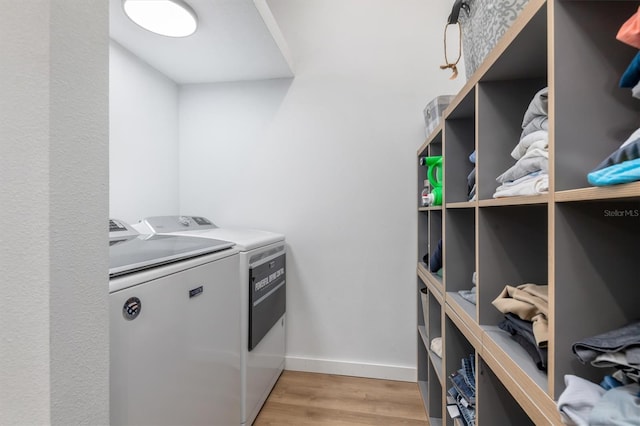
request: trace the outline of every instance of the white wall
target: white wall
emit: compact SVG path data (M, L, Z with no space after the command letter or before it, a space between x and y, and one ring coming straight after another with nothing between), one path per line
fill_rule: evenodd
M0 245L0 425L86 424L108 424L108 285L106 273L108 262L106 226L107 213L108 149L108 14L107 5L99 1L36 0L27 2L4 2L0 20L0 136L3 152L0 156L0 202L2 214Z
M269 141L265 139L265 131L273 121L291 83L292 79L275 79L270 80L228 83L185 85L180 88L180 212L186 214L209 216L219 226L232 224L240 226L273 227L272 218L258 214L265 208L256 204L263 202L266 194L274 198L282 195L281 188L265 188L265 182L269 182L271 170L282 167L281 161L273 162L273 153L264 154L262 150L270 150Z
M109 103L110 125L109 165L110 173L110 216L133 224L146 216L178 214L178 87L174 82L142 61L118 44L111 40L109 69L110 75Z
M269 4L290 47L297 75L291 84L276 81L185 87L180 93L180 212L208 216L221 226L251 226L285 233L290 247L288 262L288 295L287 368L415 381L416 350L416 149L424 140L422 107L436 95L456 93L464 81L448 81L449 73L439 70L442 54L442 29L451 4L418 0L271 0Z

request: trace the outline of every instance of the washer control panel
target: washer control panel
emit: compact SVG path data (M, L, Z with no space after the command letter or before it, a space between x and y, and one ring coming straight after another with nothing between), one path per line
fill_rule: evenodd
M109 237L110 241L126 239L130 237L139 235L139 233L129 225L122 220L114 219L109 219Z
M218 227L205 217L195 216L180 215L178 216L161 216L149 217L141 221L141 224L152 233L166 233L183 231L188 230L202 230L218 228Z

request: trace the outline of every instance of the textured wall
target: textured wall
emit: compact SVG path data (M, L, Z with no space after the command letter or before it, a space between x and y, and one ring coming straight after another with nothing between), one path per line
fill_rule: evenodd
M106 274L108 263L106 237L108 162L108 10L102 1L70 2L65 0L33 1L24 2L3 2L0 17L0 107L0 125L3 153L0 157L0 200L3 232L0 238L0 408L0 425L58 424L108 424L108 282Z
M109 365L108 288L108 246L107 241L108 187L108 87L109 82L108 29L108 5L102 0L81 1L51 0L50 148L50 188L49 218L50 266L51 420L56 425L108 424L108 369Z
M48 2L43 0L26 2L3 2L0 17L0 141L3 152L0 156L0 215L3 231L0 235L0 355L0 424L47 424L49 420L49 245L48 237L49 133L48 111L49 105L49 19Z

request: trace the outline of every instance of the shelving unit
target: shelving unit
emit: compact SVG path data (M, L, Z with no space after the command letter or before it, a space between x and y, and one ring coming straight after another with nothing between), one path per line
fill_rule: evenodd
M446 408L447 376L459 368L461 357L476 354L476 423L480 425L509 424L561 425L555 402L564 389L564 375L573 374L598 382L604 371L578 363L570 347L576 341L623 325L640 316L635 249L640 231L640 182L608 187L591 187L586 178L587 173L621 144L639 125L640 101L632 99L629 90L617 88L617 80L638 51L614 39L618 29L638 8L640 1L576 0L530 0L515 22L445 111L442 122L417 151L418 156L444 155L444 206L418 208L418 288L428 288L429 318L418 317L418 373L426 409L435 424L453 425L459 422L448 417ZM535 92L549 86L549 192L545 194L494 199L495 178L516 162L509 154L520 138L522 118ZM491 303L506 285L516 286L526 283L549 285L549 334L547 371L540 371L525 350L497 326L504 317ZM443 277L431 273L422 259L443 238ZM476 150L477 201L468 201L467 176L473 167L467 157ZM466 300L457 292L471 289L473 271L477 273L477 305ZM443 338L443 360L439 359L428 348L432 337ZM418 196L426 174L425 167L418 167Z

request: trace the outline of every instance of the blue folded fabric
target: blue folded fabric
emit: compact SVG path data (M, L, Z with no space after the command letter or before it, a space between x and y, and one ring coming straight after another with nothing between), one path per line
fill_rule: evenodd
M476 162L476 152L475 150L470 154L469 159L470 162L475 164Z
M600 385L601 387L607 390L609 390L618 387L623 386L623 383L622 383L610 375L605 375Z
M429 267L431 272L436 273L442 268L442 240L439 240L436 250L432 252L429 262Z
M640 52L638 52L629 65L623 74L618 85L622 88L633 88L640 80Z
M636 159L630 160L601 169L590 172L587 176L589 183L598 186L605 186L632 182L640 180L640 158Z

